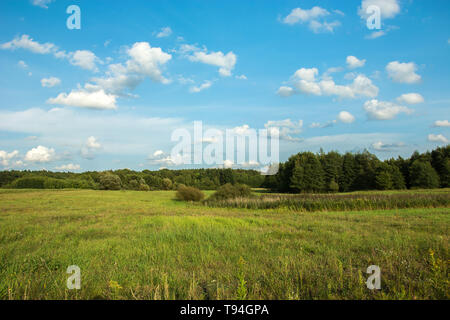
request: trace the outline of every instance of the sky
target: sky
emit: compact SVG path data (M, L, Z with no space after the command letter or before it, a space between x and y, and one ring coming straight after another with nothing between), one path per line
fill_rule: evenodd
M336 150L343 153L367 150L383 159L400 156L408 157L416 150L422 152L449 144L450 75L450 2L446 0L366 0L228 1L172 0L163 1L51 0L1 0L0 6L0 170L24 170L81 171L129 168L135 170L188 167L175 161L171 152L177 143L170 138L177 129L192 131L194 121L201 121L204 129L231 130L242 134L249 130L278 128L280 133L279 158L285 162L291 155L303 151ZM224 166L249 167L260 165L256 162L232 166L226 154ZM69 10L72 5L78 6L80 12ZM380 11L370 11L372 5Z

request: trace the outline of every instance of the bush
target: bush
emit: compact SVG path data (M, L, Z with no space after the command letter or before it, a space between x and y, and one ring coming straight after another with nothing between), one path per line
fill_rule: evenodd
M252 193L251 188L246 185L242 184L238 184L234 185L228 183L218 188L216 192L207 200L211 200L215 201L220 200L224 200L236 198L240 198L251 197Z
M105 172L100 175L100 189L105 190L120 190L121 188L121 180L119 176L111 173L109 172Z
M189 187L182 184L178 186L178 189L176 195L177 199L184 201L193 201L197 202L203 200L205 196L204 197L204 193L200 190L194 187Z
M14 188L23 189L29 189L27 188L34 189L44 189L45 181L46 183L46 178L44 177L24 177L22 178L16 179L16 180L12 182L11 186Z
M172 190L173 185L172 181L168 178L164 178L162 181L162 189L165 190Z

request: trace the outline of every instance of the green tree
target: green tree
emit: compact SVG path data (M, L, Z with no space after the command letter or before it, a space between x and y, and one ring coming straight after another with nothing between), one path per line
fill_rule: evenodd
M171 190L173 186L173 185L172 181L168 178L164 178L162 181L162 189L165 190Z
M104 190L120 190L122 185L121 180L119 176L110 172L102 172L100 176L100 188Z
M319 192L324 190L324 172L321 164L317 156L311 152L301 153L302 154L297 155L292 175L290 179L290 186L294 191L299 192Z
M413 162L410 168L410 172L411 186L413 188L423 188L427 189L434 188L438 188L440 184L438 175L435 170L428 161L424 161L419 159Z

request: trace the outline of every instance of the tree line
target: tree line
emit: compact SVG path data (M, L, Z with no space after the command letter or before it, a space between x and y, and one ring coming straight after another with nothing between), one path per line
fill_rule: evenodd
M348 192L362 190L383 190L450 187L450 145L421 154L415 151L409 159L398 158L382 161L367 151L359 153L320 152L316 154L309 152L304 152L291 156L287 162L280 164L278 174L271 176L262 176L258 171L239 169L208 169L162 170L156 171L144 170L139 172L127 169L98 172L94 171L81 173L40 171L0 171L0 188L11 188L59 189L68 188L110 190L175 190L178 186L183 185L204 190L214 190L226 184L244 184L254 188L264 187L276 192L289 193L316 192Z
M211 169L161 170L157 171L144 170L140 172L126 169L98 172L94 171L81 173L41 171L0 171L0 187L5 188L61 189L68 188L87 189L110 190L140 190L144 191L155 190L176 190L178 185L183 185L195 187L204 190L214 190L223 185L228 183L233 184L245 184L254 188L261 187L264 181L264 177L257 171L253 170Z
M309 152L304 152L291 156L287 162L280 164L278 173L273 176L267 176L263 186L278 192L289 193L316 192L347 192L363 190L393 190L421 188L445 188L450 187L450 145L424 153L414 152L410 158L404 160L402 157L381 161L374 155L366 151L359 153L349 153L341 154L334 151L327 153L322 151L317 154Z

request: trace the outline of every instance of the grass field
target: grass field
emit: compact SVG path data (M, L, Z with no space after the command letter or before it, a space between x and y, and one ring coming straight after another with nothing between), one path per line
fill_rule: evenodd
M174 200L175 191L148 192L73 190L54 191L32 190L0 190L0 299L449 299L448 248L450 217L450 208L410 208L406 209L338 212L301 212L284 208L270 209L214 208ZM369 265L377 265L381 267L382 289L378 291L368 290L365 283L368 276L365 272ZM81 290L68 290L66 286L67 275L66 270L70 264L81 267Z

